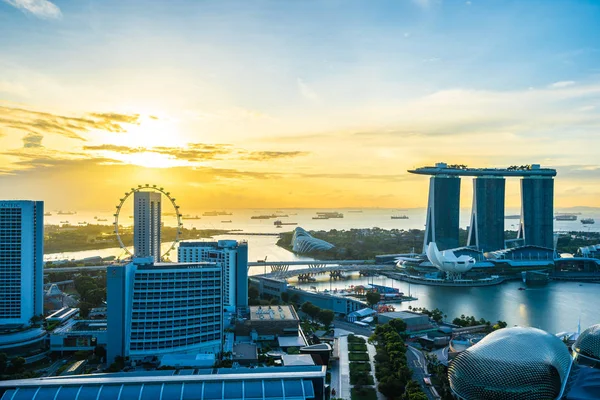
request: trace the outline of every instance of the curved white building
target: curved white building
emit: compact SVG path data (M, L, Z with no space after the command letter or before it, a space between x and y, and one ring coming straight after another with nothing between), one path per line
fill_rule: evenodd
M428 258L432 264L440 270L448 273L452 275L459 275L470 270L476 262L474 258L464 255L457 257L452 250L439 251L435 242L430 242L427 247L426 252Z
M328 250L336 246L330 243L323 240L312 237L307 231L300 227L297 227L294 231L291 243L294 252L301 253L309 253L316 250Z

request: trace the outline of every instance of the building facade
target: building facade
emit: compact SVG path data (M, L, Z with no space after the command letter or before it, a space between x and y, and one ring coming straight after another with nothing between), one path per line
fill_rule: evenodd
M134 255L141 258L148 257L153 257L155 262L161 262L161 250L160 246L161 242L161 193L139 191L134 193Z
M43 315L43 221L44 207L42 201L0 201L0 328L11 327L17 328L30 325L31 317Z
M178 262L190 263L203 262L207 262L214 263L222 268L223 276L223 298L224 306L229 307L248 307L248 246L246 242L240 242L233 240L221 240L217 242L181 242L178 249Z
M521 201L522 207L519 237L525 240L525 244L539 246L549 248L554 248L553 217L554 180L550 177L526 177L521 180Z
M436 175L430 178L429 196L428 203L426 221L426 227L423 251L425 253L427 247L430 242L435 242L440 250L444 250L459 247L459 223L460 201L460 178L453 176Z
M505 178L494 176L484 176L473 179L473 201L467 246L473 246L479 250L485 252L497 250L504 248L504 228L505 206Z
M136 260L124 266L110 266L107 270L108 338L107 355L109 364L118 356L140 359L174 353L220 353L223 333L223 306L222 269L214 263L183 263L156 264L149 258Z

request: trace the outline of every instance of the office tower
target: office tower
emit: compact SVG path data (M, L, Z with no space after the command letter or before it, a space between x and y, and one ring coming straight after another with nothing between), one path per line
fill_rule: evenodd
M31 317L43 315L43 213L43 201L0 201L0 328L25 326L29 326Z
M124 266L110 266L107 270L107 302L108 344L107 349L108 363L113 362L116 356L130 357L133 361L166 354L187 354L208 353L215 354L220 353L223 333L223 306L222 275L221 268L214 263L154 263L152 257L138 258Z
M519 233L519 238L524 239L526 245L534 245L549 248L554 248L553 221L553 208L554 180L550 177L545 177L538 176L534 177L525 177L521 179L521 219Z
M153 257L156 262L161 262L161 193L139 191L134 193L134 253L135 257Z
M423 250L425 253L428 243L435 242L439 250L443 250L455 248L459 247L459 222L460 200L460 178L453 176L444 176L437 175L430 178L429 197L427 211L425 236Z
M497 250L504 248L504 225L505 203L505 178L496 176L483 176L473 179L473 202L468 239L468 246L474 246L479 250L485 252Z
M230 307L248 307L248 246L246 242L238 242L234 240L221 240L217 242L181 242L178 249L178 262L210 262L219 265L223 271L223 287L224 295L223 297L224 305Z

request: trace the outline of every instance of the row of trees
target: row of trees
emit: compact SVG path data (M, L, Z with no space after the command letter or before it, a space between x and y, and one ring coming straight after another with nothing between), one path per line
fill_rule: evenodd
M462 327L468 327L482 325L486 325L488 329L485 329L489 332L493 331L507 327L507 323L504 321L498 320L496 324L492 325L492 323L482 318L478 320L473 316L465 316L463 313L461 316L454 319L452 324Z
M327 327L333 322L334 316L334 311L326 309L322 309L315 305L310 302L305 302L301 307L301 311L308 315L312 320L317 320L321 323Z
M74 286L80 297L78 306L82 317L86 318L92 308L100 306L106 299L106 275L104 273L95 277L87 276L79 276L74 279Z
M406 328L406 324L401 320L394 320L383 325L379 325L369 340L376 344L377 353L375 357L376 367L375 375L379 382L378 386L378 390L389 399L406 400L427 400L427 396L422 392L419 385L412 381L412 372L408 366L406 354L407 349L403 339Z
M25 367L26 361L23 357L18 357L14 358L9 361L8 357L6 353L0 353L0 380L22 379L31 378L35 377L37 375L31 371L26 371Z

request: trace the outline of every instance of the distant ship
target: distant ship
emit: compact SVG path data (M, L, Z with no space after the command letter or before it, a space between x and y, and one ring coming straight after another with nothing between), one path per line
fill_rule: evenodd
M364 211L360 210L349 210L348 213L361 213Z
M505 219L519 219L522 217L519 215L505 215Z
M581 218L581 223L584 224L595 224L595 220L592 218L583 218L582 220Z
M109 220L106 219L97 219L98 222L105 222Z
M576 216L578 215L565 213L563 214L556 214L555 216L555 220L558 221L576 221L578 217Z
M408 219L410 218L406 215L394 215L396 216L391 216L391 219Z
M233 215L232 213L228 213L224 211L208 211L201 214L204 216L222 216L227 215L225 216Z
M59 211L58 210L57 215L75 215L76 213L77 212L67 211Z
M190 215L184 215L183 218L189 220L196 220L201 219L201 217L197 215L194 216Z
M344 218L344 216L342 213L338 212L317 212L317 217L337 218ZM319 218L314 218L313 216L313 219L317 219Z
M225 221L221 221L221 223L232 223L232 221L230 220L223 220Z
M311 218L314 220L327 220L331 218L327 216L326 216L316 216Z
M61 224L69 224L69 221L60 221Z
M265 215L251 216L251 219L268 219L281 217L275 214L271 214L269 215Z
M285 222L285 223L280 220L276 220L274 223L275 226L279 227L283 225L299 225L295 222Z
M52 216L52 214L48 212L43 214L45 215L43 216Z

